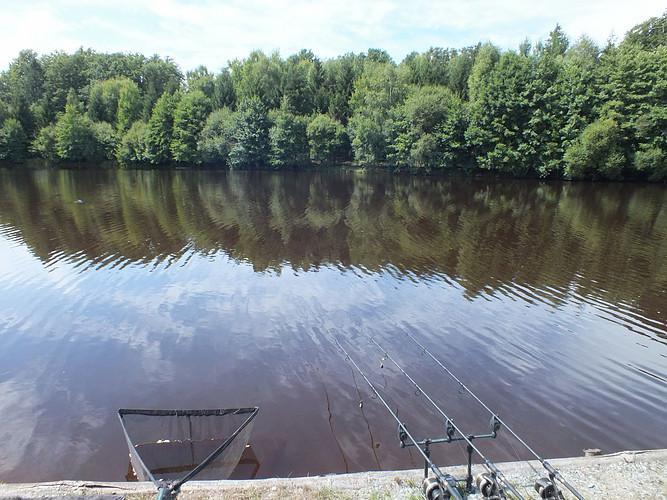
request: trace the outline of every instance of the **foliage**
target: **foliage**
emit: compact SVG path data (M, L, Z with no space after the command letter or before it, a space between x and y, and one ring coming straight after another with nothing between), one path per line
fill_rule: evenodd
M64 112L58 119L55 126L55 144L57 157L62 160L71 161L82 161L99 159L101 155L97 143L93 126L93 122L82 112L81 107L73 91L71 91Z
M330 116L346 125L351 115L351 111L349 102L354 88L354 83L357 79L363 70L364 62L363 56L349 53L337 58L325 61L322 66L322 82L319 90L322 111L327 111Z
M465 130L463 107L461 99L445 86L428 86L426 87L413 87L405 101L393 110L393 127L389 157L395 165L427 169L464 166L466 162L464 130Z
M617 123L611 118L605 118L596 121L586 127L578 139L565 151L565 173L568 177L576 179L581 178L591 178L602 177L610 179L618 179L621 175L625 160L620 144L621 136L621 130Z
M179 90L183 78L180 71L174 62L168 58L163 60L156 56L143 63L141 70L140 89L143 95L144 104L143 107L143 115L144 119L148 119L151 115L153 108L160 97L165 93L172 94Z
M471 104L470 123L466 133L466 137L478 165L484 169L500 171L516 175L527 175L538 161L529 141L531 113L529 89L532 73L531 60L526 56L512 52L505 52L493 67L482 76L480 86L470 89L470 94L476 98Z
M318 89L321 77L321 62L309 51L301 51L300 53L288 58L284 65L282 81L282 91L283 99L287 99L287 104L294 113L302 115L306 115L310 114L318 108Z
M174 111L180 98L178 94L173 95L165 91L156 102L147 125L146 136L146 146L145 155L148 162L155 165L168 162L171 158L171 146L173 134Z
M200 90L195 90L183 94L174 111L173 134L170 148L174 160L178 162L182 162L199 163L199 158L197 152L197 142L199 139L199 135L203 128L207 117L211 110L211 100Z
M471 103L477 102L488 81L490 73L500 58L500 52L498 48L490 44L485 44L479 48L477 53L468 78L468 93Z
M56 148L56 142L55 125L48 125L40 130L37 136L31 144L31 150L39 157L49 160L55 160L58 158Z
M146 149L147 126L145 122L141 121L135 121L123 136L115 152L117 161L122 165L127 165L143 163L147 160L146 153Z
M325 114L318 114L313 117L307 125L306 132L308 142L310 159L324 163L330 163L334 162L340 153L345 141L345 129L341 123Z
M449 78L449 65L455 51L432 46L430 49L422 54L414 52L408 55L401 63L400 71L402 79L407 83L419 86L432 85L447 85Z
M395 66L389 63L368 62L364 67L364 71L355 83L350 102L353 114L349 122L348 128L356 161L363 165L378 164L386 160L389 131L387 127L390 109L395 105L403 100L407 86L399 80L399 76Z
M667 150L657 147L647 146L643 146L635 153L634 165L637 170L647 174L648 179L654 181L662 181L667 180Z
M113 127L108 122L93 122L91 126L96 149L96 156L101 159L111 160L115 158L115 153L117 140L116 133Z
M30 50L23 50L10 65L7 74L8 95L7 100L8 108L12 110L12 116L20 122L23 133L31 136L35 133L36 121L33 105L38 102L42 95L44 82L44 72L36 53Z
M307 121L304 117L294 114L290 105L287 97L285 97L280 109L271 114L271 120L273 124L269 131L270 151L269 162L274 168L278 168L305 165L308 160L308 142L306 132Z
M246 60L235 60L230 65L234 90L239 103L254 98L259 99L267 109L278 107L281 96L282 62L276 52L269 56L260 51L253 51Z
M233 145L229 154L229 164L231 168L262 167L268 164L270 148L269 133L270 124L264 104L256 97L251 97L241 103L232 135Z
M120 85L118 100L117 123L116 121L117 128L121 133L127 130L135 120L140 118L142 111L142 102L138 86L132 81L126 80Z
M225 107L214 111L209 115L203 128L197 145L198 153L203 163L213 164L217 163L226 164L229 158L229 153L233 144L232 136L234 131L236 115L229 108Z
M7 118L0 129L0 160L5 160L19 162L25 158L26 154L26 150L27 138L20 121L14 118Z
M658 48L658 47L667 45L667 12L659 17L653 17L644 22L637 25L630 30L626 35L625 41L630 44L633 44L649 50Z
M120 86L123 80L119 79L110 79L102 81L96 81L91 84L89 94L87 106L87 113L91 120L96 121L103 121L115 124L116 122L118 110L118 102L120 90Z
M214 93L213 97L214 105L217 108L227 107L233 109L236 104L236 96L230 71L228 68L224 68L215 78L214 85Z
M620 43L611 42L602 50L586 36L572 42L558 25L542 40L522 42L516 51L502 50L489 43L460 48L432 47L422 53L412 52L397 65L387 52L376 48L320 61L309 49L286 57L255 51L215 73L201 66L183 75L173 60L136 54L105 54L82 48L72 53L55 52L41 56L30 50L21 51L0 76L0 124L8 124L3 137L16 146L8 157L38 156L75 162L115 157L133 123L146 121L143 151L130 161L161 165L175 161L182 164L227 163L235 168L273 165L277 167L307 162L306 156L323 163L352 159L358 164L422 169L455 168L477 169L512 176L664 179L664 153L667 149L667 13L634 26ZM584 145L588 140L609 146L603 164L589 165ZM137 126L124 145L137 152Z

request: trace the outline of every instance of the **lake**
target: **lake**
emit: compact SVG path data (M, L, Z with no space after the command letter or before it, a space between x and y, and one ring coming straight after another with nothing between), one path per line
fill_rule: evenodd
M667 188L663 185L547 182L412 176L340 169L308 172L272 172L73 170L0 170L0 481L75 479L123 480L128 470L128 454L116 413L119 408L214 408L258 405L261 409L252 433L253 475L267 477L422 466L414 450L399 449L396 425L336 346L336 338L382 390L408 427L421 438L443 434L444 421L368 339L379 341L468 432L486 432L489 418L407 336L418 338L544 456L579 456L586 447L608 451L667 447ZM502 430L496 440L478 442L493 460L513 460L528 457ZM433 449L439 464L464 463L462 447L451 443Z

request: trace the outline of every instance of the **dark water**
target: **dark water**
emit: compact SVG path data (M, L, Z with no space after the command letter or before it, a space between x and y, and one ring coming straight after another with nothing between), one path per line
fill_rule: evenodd
M421 178L337 171L329 173L257 173L0 170L0 481L33 481L66 478L121 480L127 471L127 452L115 412L120 407L179 408L261 406L251 440L262 477L419 466L416 456L396 446L396 427L336 349L332 339L339 338L385 392L408 426L422 437L442 432L441 420L389 365L380 368L380 352L366 340L372 335L385 345L469 432L485 431L488 418L410 343L406 331L424 342L545 456L580 455L583 448L598 447L606 451L667 447L667 189L663 186ZM502 433L497 441L482 446L496 460L526 456ZM461 448L451 445L435 453L440 463L462 463Z

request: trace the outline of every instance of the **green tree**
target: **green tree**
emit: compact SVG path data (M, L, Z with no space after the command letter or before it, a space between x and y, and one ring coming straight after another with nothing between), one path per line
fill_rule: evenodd
M462 99L468 99L468 82L480 45L472 47L467 47L454 52L448 66L448 85L450 89Z
M146 148L147 126L145 122L141 121L135 121L123 136L115 152L117 161L122 165L140 164L146 161Z
M215 78L213 74L209 72L205 66L201 65L195 69L186 73L186 77L187 89L190 91L199 90L205 94L212 102L215 98Z
M594 122L585 128L579 138L565 151L565 174L570 178L576 179L585 178L598 178L619 179L626 161L620 144L621 130L617 123L612 118L604 118Z
M317 109L318 101L318 89L321 77L321 64L310 51L301 51L300 53L289 57L285 63L282 78L282 90L283 98L286 99L290 108L294 113L303 115L310 114Z
M83 113L75 93L71 91L63 114L61 114L56 123L54 132L55 138L56 153L59 159L69 161L90 161L105 158L104 148L99 146L93 122Z
M325 61L322 66L323 76L319 91L320 111L326 111L335 119L346 125L351 115L350 99L354 89L354 84L363 70L365 58L361 55L350 53Z
M148 120L157 101L164 93L173 94L179 90L183 76L175 63L170 58L164 59L155 56L144 63L141 69L141 90L144 95L143 114L144 119Z
M247 59L241 61L237 60L231 62L230 66L235 95L239 101L248 100L254 97L260 100L268 110L279 106L281 97L282 63L278 54L274 52L270 57L260 51L253 51Z
M644 50L640 46L624 42L619 48L606 51L601 60L602 84L601 91L604 97L599 107L600 116L613 116L621 129L620 140L625 156L631 158L639 149L646 151L655 148L667 150L667 74L667 46L660 46L652 50Z
M93 136L94 137L96 150L95 157L101 159L111 160L115 158L115 153L117 141L117 134L113 127L108 122L93 122L91 125Z
M127 130L131 125L135 121L141 117L143 105L142 98L138 86L130 80L123 80L120 86L118 98L117 128L121 133Z
M667 180L667 150L657 147L647 146L643 145L635 154L634 163L636 170L644 174L650 181L663 181Z
M550 32L548 40L544 46L544 50L551 56L563 56L569 47L569 39L558 23L555 28Z
M0 94L0 124L4 122L6 119L11 117L9 107L6 103L1 100L2 96Z
M421 54L414 52L408 55L401 63L399 71L402 79L405 83L419 86L432 85L447 85L449 81L449 64L456 52L451 50L438 47L431 47L429 50Z
M332 163L340 153L345 140L345 128L340 122L324 114L318 114L311 119L307 126L306 132L308 140L310 159L324 163Z
M49 160L55 160L58 158L56 146L56 141L55 126L52 124L42 128L33 142L31 146L31 151L39 157Z
M36 119L33 106L41 100L43 94L44 72L36 53L30 50L22 50L17 58L12 61L7 72L8 94L8 101L12 116L19 120L24 131L28 136L33 136L36 131Z
M116 127L122 134L134 120L141 116L143 109L143 102L138 85L128 78L114 78L106 80L93 82L90 87L87 108L88 117L92 120L97 122L105 121Z
M392 107L403 100L406 92L406 86L400 81L395 66L385 63L367 62L361 75L355 83L353 93L350 102L353 113L348 125L355 160L363 165L377 164L386 161L389 114Z
M573 110L569 108L567 85L564 73L564 48L569 44L558 26L552 33L549 41L537 55L529 60L532 73L526 89L529 113L527 128L521 136L522 144L516 147L524 146L522 153L527 169L531 168L543 177L563 173L563 156L566 145L576 138L576 133L568 129L568 119Z
M19 162L26 158L26 150L27 138L20 121L14 118L7 118L0 129L0 160L5 160Z
M537 153L529 141L530 131L530 121L532 117L530 86L532 81L533 71L531 60L527 57L513 52L505 52L487 75L480 79L479 86L470 87L470 95L475 99L471 103L469 125L466 134L466 139L475 157L478 167L516 175L525 175L530 172L538 162Z
M90 119L94 121L104 121L115 125L118 111L118 100L120 88L120 80L116 79L109 79L111 80L96 81L91 84L89 94L87 106L87 113Z
M389 158L396 165L427 169L464 166L467 161L464 133L465 129L463 101L448 88L443 86L428 86L426 87L413 87L405 101L393 110L393 130Z
M269 163L275 168L279 168L305 165L308 160L308 142L306 132L307 118L295 115L292 111L287 97L284 97L280 109L272 113L271 118L273 124L269 131L270 148Z
M224 68L215 78L214 83L214 107L218 109L226 107L230 109L234 109L236 105L236 95L234 90L234 86L231 74L228 68Z
M635 45L647 50L655 49L661 46L667 46L667 11L661 17L653 17L644 22L637 25L626 33L625 42Z
M171 150L174 160L178 162L184 162L197 163L200 161L197 151L197 143L201 132L204 126L206 119L211 111L211 100L200 90L194 90L194 91L183 94L174 111L173 136L171 144Z
M79 99L83 96L85 87L90 84L89 76L91 53L81 49L72 54L66 54L62 52L55 52L42 57L41 62L44 73L44 101L45 115L49 122L53 121L58 113L64 110L71 89Z
M484 44L478 50L468 78L468 95L471 103L477 102L480 98L487 84L493 69L500 59L500 52L498 48L491 44Z
M166 92L157 100L147 125L146 138L146 148L145 155L148 162L155 165L165 163L171 160L171 145L173 137L173 131L174 113L176 106L180 99L180 95Z
M229 163L232 168L262 167L267 165L270 151L269 130L270 124L265 106L258 97L251 97L242 102L238 112L233 135L233 144L229 156Z
M229 159L229 153L233 145L233 135L235 128L236 115L229 108L225 107L214 111L209 115L203 128L197 145L199 157L203 163L216 164L216 163L227 164Z

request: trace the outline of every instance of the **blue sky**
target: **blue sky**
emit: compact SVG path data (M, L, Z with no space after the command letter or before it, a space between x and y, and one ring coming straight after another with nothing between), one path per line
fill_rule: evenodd
M413 50L423 51L431 46L459 47L489 40L505 48L514 48L526 37L534 41L545 36L558 21L574 39L585 33L602 44L612 33L620 38L633 25L649 17L662 14L666 8L664 0L558 0L510 0L502 2L490 0L403 0L320 0L200 0L3 0L0 4L0 17L3 27L0 33L0 68L4 69L21 48L32 48L41 54L57 50L73 51L81 46L103 51L138 52L172 57L185 71L203 63L215 71L232 59L243 57L256 48L288 55L302 48L310 48L323 59L350 51L363 51L370 47L385 48L397 61Z

